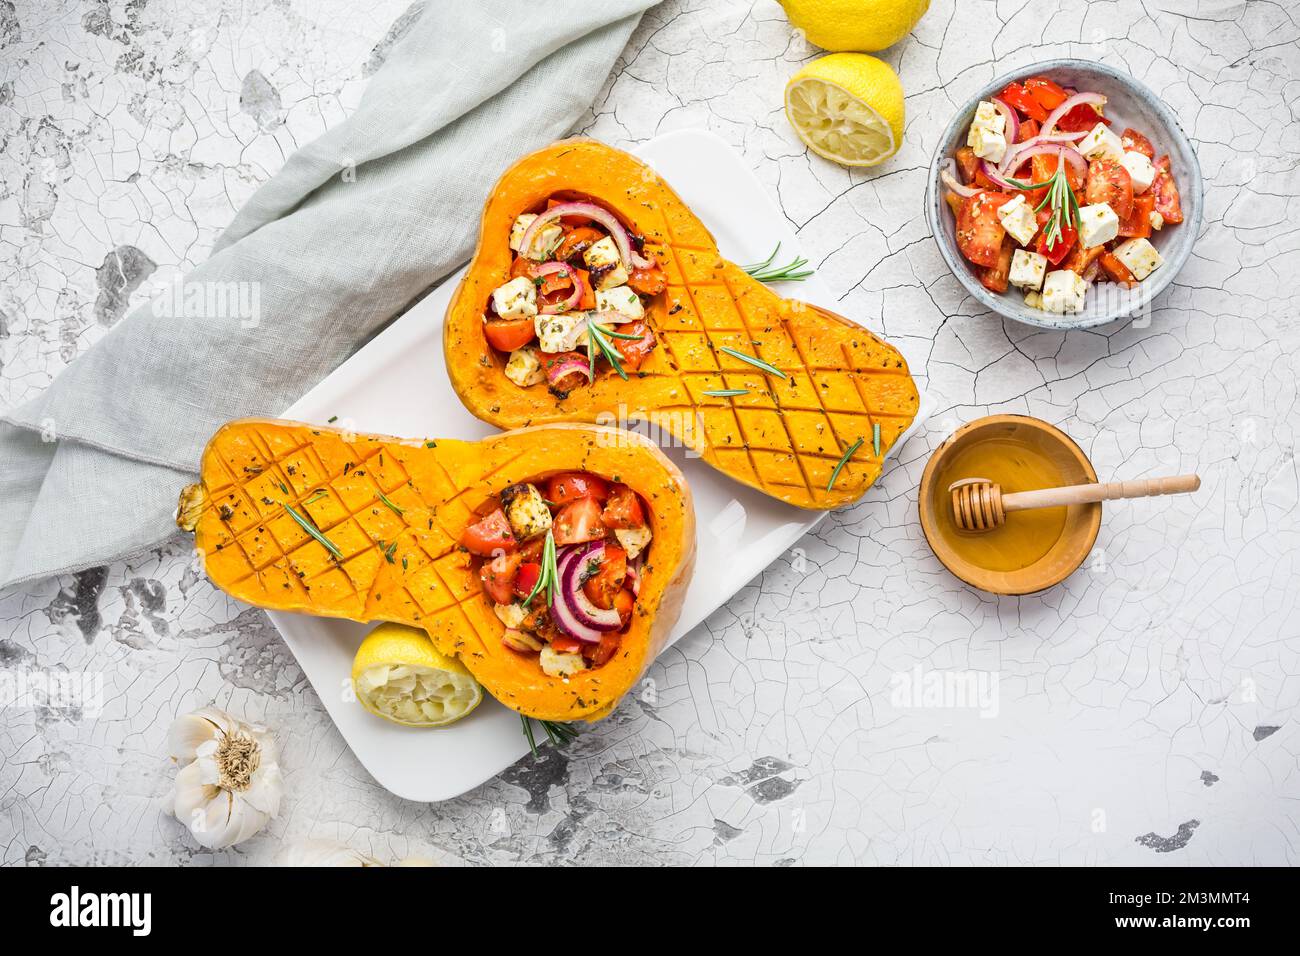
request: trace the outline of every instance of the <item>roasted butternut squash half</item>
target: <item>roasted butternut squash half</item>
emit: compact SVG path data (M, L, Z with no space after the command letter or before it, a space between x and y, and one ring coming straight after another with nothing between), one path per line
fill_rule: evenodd
M649 422L699 453L707 463L746 485L801 508L827 509L857 501L879 475L884 455L916 416L919 394L901 353L863 328L823 309L781 297L721 256L710 233L661 177L631 155L592 140L561 141L524 158L505 173L486 204L476 254L446 313L444 345L451 384L467 408L479 418L504 429L548 422Z
M560 423L511 431L480 441L398 439L283 421L252 419L231 422L214 435L202 456L200 482L182 494L177 521L191 531L211 581L233 597L258 607L363 621L389 621L424 628L440 651L458 657L491 695L526 716L547 720L597 719L608 713L656 657L678 616L694 564L695 532L691 495L678 469L647 439L617 429Z

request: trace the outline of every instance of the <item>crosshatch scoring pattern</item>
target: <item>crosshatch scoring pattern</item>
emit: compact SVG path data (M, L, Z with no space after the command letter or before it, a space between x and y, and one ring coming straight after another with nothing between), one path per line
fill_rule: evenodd
M644 438L594 426L561 424L505 433L477 442L450 440L404 440L270 420L240 420L223 427L209 443L201 463L204 499L194 539L213 582L236 598L264 608L366 621L390 621L424 628L442 652L459 656L491 694L517 710L546 719L595 718L609 709L661 648L673 620L659 618L670 586L679 603L694 549L694 515L681 474ZM465 527L477 519L483 505L510 484L568 470L588 470L629 483L650 505L649 519L654 532L633 619L617 659L564 681L543 674L534 658L505 649L499 640L504 628L482 591L471 555L457 544Z
M667 184L635 157L594 140L561 141L524 158L506 173L486 208L479 250L448 313L448 369L458 393L475 414L503 428L544 421L597 421L602 414L625 414L628 419L648 419L700 452L705 461L733 478L800 507L831 508L857 500L878 477L885 454L915 417L920 399L902 354L867 330L824 309L781 297L722 257L711 234ZM648 305L646 315L660 345L626 383L611 369L602 367L593 383L557 400L542 383L521 390L503 377L504 358L490 350L483 333L483 310L492 290L512 272L508 238L515 217L554 198L589 198L617 213L644 241L644 252L662 263L668 287ZM778 378L722 350L727 348L764 361L786 375ZM859 439L863 441L827 492L836 464ZM746 389L748 394L733 397L705 395L706 391ZM872 434L880 426L880 451L876 454Z

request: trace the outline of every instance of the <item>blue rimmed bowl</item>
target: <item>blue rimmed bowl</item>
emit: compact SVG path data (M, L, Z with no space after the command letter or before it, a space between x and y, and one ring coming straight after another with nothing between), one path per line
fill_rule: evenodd
M1021 67L990 82L951 120L939 143L929 170L926 204L927 221L946 263L970 295L988 309L1004 317L1038 327L1059 330L1088 328L1147 313L1153 301L1172 281L1189 257L1199 228L1202 208L1202 179L1195 152L1173 111L1145 86L1123 72L1100 63L1075 59L1053 59ZM964 143L978 102L999 94L1010 82L1041 74L1068 88L1100 92L1107 97L1106 114L1117 131L1131 126L1148 135L1158 155L1169 154L1171 170L1180 193L1184 222L1152 232L1150 240L1164 260L1163 265L1131 291L1109 282L1092 283L1082 313L1057 314L1025 307L1021 291L1013 287L1000 295L983 287L973 265L964 259L956 244L954 218L943 198L944 188L939 177L943 165Z

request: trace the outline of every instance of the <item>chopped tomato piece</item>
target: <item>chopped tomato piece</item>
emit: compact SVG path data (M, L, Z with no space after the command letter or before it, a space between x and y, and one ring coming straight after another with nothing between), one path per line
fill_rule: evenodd
M500 351L509 352L528 344L535 338L535 324L533 318L524 318L514 319L490 319L484 325L484 332L488 342L492 347Z
M608 531L601 521L601 504L592 498L584 498L565 505L554 519L553 528L553 538L557 546L587 542L603 538Z
M997 293L1002 293L1007 291L1009 283L1009 272L1014 250L1014 243L1010 237L1005 237L999 255L997 263L993 266L984 268L980 272L980 281L987 288Z
M547 357L543 362L543 367L547 371L550 390L562 398L566 397L574 389L580 386L588 384L589 379L585 370L588 366L588 358L584 353L576 351L569 351L555 354ZM550 381L550 373L552 369L574 361L580 363L582 368L574 367L573 371L567 373L555 381Z
M998 97L1013 107L1029 119L1040 123L1046 120L1048 113L1041 103L1033 96L1025 84L1011 83L1000 93Z
M583 653L592 667L598 667L606 663L616 654L621 642L621 636L616 632L605 632L601 637L599 644L586 644L583 648Z
M580 653L584 646L583 642L562 633L557 633L548 641L553 650L563 653Z
M956 237L960 251L970 262L984 266L995 266L998 261L1005 231L997 217L997 209L1012 198L1009 194L983 191L973 196L966 198L957 222Z
M626 529L643 527L646 522L644 511L639 495L625 484L613 484L610 489L610 493L602 513L602 521L608 528L621 528Z
M1075 227L1063 222L1059 235L1056 241L1049 246L1047 243L1046 228L1039 233L1038 251L1047 258L1052 265L1059 265L1075 244L1077 239L1077 231Z
M619 613L623 627L626 627L631 617L635 604L635 596L629 589L624 589L615 596L614 607Z
M661 293L666 286L666 278L664 272L657 262L653 262L648 268L634 268L630 274L626 284L636 292L642 295L652 296Z
M1098 112L1091 104L1082 103L1068 110L1057 122L1055 126L1055 132L1071 132L1088 131L1095 127L1099 122L1109 125L1110 121Z
M1054 110L1068 99L1069 95L1065 89L1051 80L1040 76L1028 78L1024 83L1024 87L1029 93L1040 105L1045 110Z
M1048 154L1036 154L1031 161L1030 183L1044 183L1051 179L1056 172L1058 164L1065 161L1054 155ZM1084 188L1085 174L1078 172L1072 164L1065 162L1066 180L1071 189L1076 191ZM1031 206L1037 206L1047 193L1047 187L1043 186L1027 193L1027 200Z
M968 185L972 183L979 166L980 161L970 146L963 146L956 151L955 159L962 177L962 183Z
M1120 237L1129 238L1144 238L1149 237L1152 231L1150 220L1150 214L1155 209L1156 199L1153 188L1134 197L1132 212L1129 217L1121 219L1118 233Z
M604 232L590 226L579 226L570 230L562 239L554 254L555 258L565 262L578 257L594 244L604 237Z
M519 554L502 554L482 564L480 575L484 592L496 603L506 604L514 600L516 576L520 566L521 558Z
M481 556L489 557L499 554L515 552L517 543L503 509L497 508L483 519L467 527L461 536L460 542L468 551Z
M1032 118L1021 123L1017 133L1016 142L1024 142L1038 135L1040 131L1040 123Z
M622 357L621 363L626 371L636 371L658 344L653 332L646 323L638 321L621 325L616 329L621 333L632 335L640 335L639 339L612 338L612 342Z
M1134 195L1131 177L1127 170L1116 161L1105 159L1097 159L1090 162L1086 191L1086 202L1090 204L1107 203L1119 219L1123 220L1131 215Z
M1125 151L1132 151L1141 153L1154 162L1155 156L1154 148L1148 138L1140 132L1132 128L1126 128L1121 136L1122 146Z
M1104 246L1100 245L1086 248L1081 245L1076 245L1062 264L1062 268L1073 271L1082 276L1086 274L1090 266L1106 251Z
M1155 162L1157 172L1151 188L1155 198L1155 211L1159 212L1166 223L1177 224L1183 221L1180 196L1177 186L1172 176L1169 156L1165 155Z
M609 485L603 478L586 472L568 472L554 475L549 479L546 499L555 505L562 505L587 497L602 501L609 495Z
M539 563L544 548L545 538L543 534L530 539L521 546L519 550L521 558L524 562Z
M1135 287L1138 283L1134 275L1122 261L1112 253L1107 251L1100 256L1100 264L1102 268L1113 281L1127 287Z
M583 588L586 595L597 607L608 609L614 607L614 599L623 586L627 573L626 551L619 547L607 545L604 549L604 556L597 570L583 582Z
M520 562L513 586L514 594L521 598L527 598L532 592L540 577L541 567L539 563L532 561L523 562L523 555L518 555Z
M576 308L583 310L591 310L595 308L596 302L588 271L581 269L575 269L578 280L582 288L582 293L580 297Z

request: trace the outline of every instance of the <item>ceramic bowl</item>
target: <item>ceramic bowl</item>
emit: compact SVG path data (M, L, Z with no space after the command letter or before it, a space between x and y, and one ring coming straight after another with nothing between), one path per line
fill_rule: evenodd
M1022 67L987 84L954 116L940 140L930 166L925 209L930 229L946 262L968 293L984 307L1010 319L1039 327L1060 330L1092 327L1147 312L1154 298L1168 286L1187 261L1198 232L1202 207L1202 179L1196 155L1176 116L1153 92L1130 76L1102 63L1073 59L1054 59ZM973 266L962 257L955 242L955 220L943 198L944 190L939 177L942 166L964 143L977 103L999 93L1008 83L1041 74L1065 86L1107 95L1106 114L1118 132L1130 125L1149 136L1158 155L1169 154L1185 220L1152 233L1150 240L1165 262L1132 291L1108 282L1090 284L1083 313L1061 315L1025 307L1022 292L1014 287L999 295L981 286Z
M975 420L957 429L934 451L924 470L918 494L921 527L934 553L955 576L974 587L997 594L1024 595L1055 586L1079 568L1091 552L1099 531L1102 511L1100 503L1072 505L1064 509L1064 520L1040 513L1032 525L1024 524L1027 511L1008 515L1008 523L1021 522L1016 531L1044 526L1050 529L1033 538L1033 549L1019 566L990 567L980 562L976 549L997 542L984 536L1001 534L1002 528L989 532L966 532L957 530L951 516L951 497L947 487L953 479L983 476L1004 483L1004 491L1031 490L1027 487L1009 487L1006 479L996 474L958 474L964 454L980 443L997 442L999 448L1020 445L1032 449L1039 460L1047 461L1055 472L1048 485L1065 485L1097 482L1097 476L1086 454L1064 433L1046 422L1026 416L996 415Z

